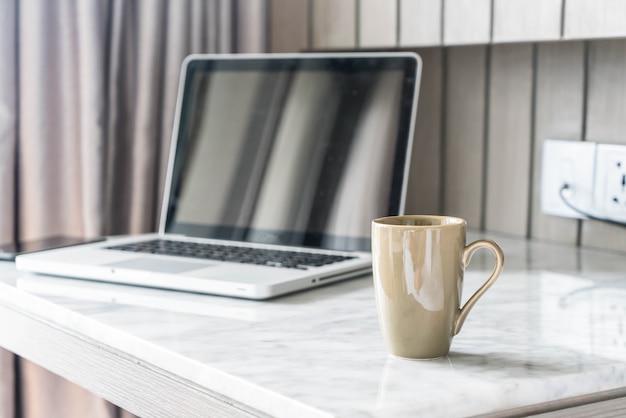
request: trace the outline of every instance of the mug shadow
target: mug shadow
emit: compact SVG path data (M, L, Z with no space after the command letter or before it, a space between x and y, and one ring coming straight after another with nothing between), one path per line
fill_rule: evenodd
M396 408L400 405L419 405L427 404L433 408L442 406L431 400L437 399L444 394L457 393L461 396L471 396L471 393L481 387L489 387L495 383L499 385L509 382L517 387L525 382L529 385L533 385L537 378L546 379L580 373L582 365L592 357L582 353L566 352L563 361L549 361L559 354L555 350L550 356L539 358L532 353L517 353L491 352L483 354L470 353L454 350L444 357L431 360L406 360L389 355L382 369L378 388L376 405L378 409ZM594 357L595 361L606 363L606 367L611 367L610 360Z

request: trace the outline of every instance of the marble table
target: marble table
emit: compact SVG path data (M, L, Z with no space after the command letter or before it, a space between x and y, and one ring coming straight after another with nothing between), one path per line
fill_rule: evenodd
M152 416L403 417L429 416L524 415L590 404L626 408L626 286L626 255L489 235L502 245L506 257L504 273L470 314L448 357L431 361L408 361L388 357L377 323L371 277L359 278L262 302L17 273L12 263L0 262L0 345L73 381L137 415ZM466 274L465 299L480 285L494 264L488 252L478 252Z

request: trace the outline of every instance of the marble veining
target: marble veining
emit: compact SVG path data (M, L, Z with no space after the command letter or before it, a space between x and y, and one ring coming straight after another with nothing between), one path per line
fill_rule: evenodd
M626 256L587 250L579 251L571 247L489 236L500 243L505 253L505 268L501 277L472 310L461 332L454 338L449 356L434 361L407 361L387 355L377 321L371 277L360 278L264 302L260 302L15 273L9 263L0 263L0 303L11 305L117 349L274 416L374 416L378 417L417 416L469 416L618 388L626 387ZM465 300L485 280L493 265L491 254L478 252L467 271L463 296Z

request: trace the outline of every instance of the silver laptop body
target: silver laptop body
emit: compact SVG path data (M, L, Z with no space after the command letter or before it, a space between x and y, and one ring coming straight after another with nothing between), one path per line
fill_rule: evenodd
M375 217L403 213L422 64L416 53L372 53L193 55L186 58L182 67L167 175L158 233L109 238L101 242L17 256L16 267L21 270L51 275L256 299L263 299L365 274L371 271L370 222Z

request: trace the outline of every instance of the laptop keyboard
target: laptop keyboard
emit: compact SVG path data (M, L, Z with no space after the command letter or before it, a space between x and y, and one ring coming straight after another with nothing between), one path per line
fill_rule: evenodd
M276 250L199 243L163 240L154 240L107 247L106 249L145 253L187 257L250 264L254 264L274 267L304 269L311 267L317 267L355 258L355 257Z

